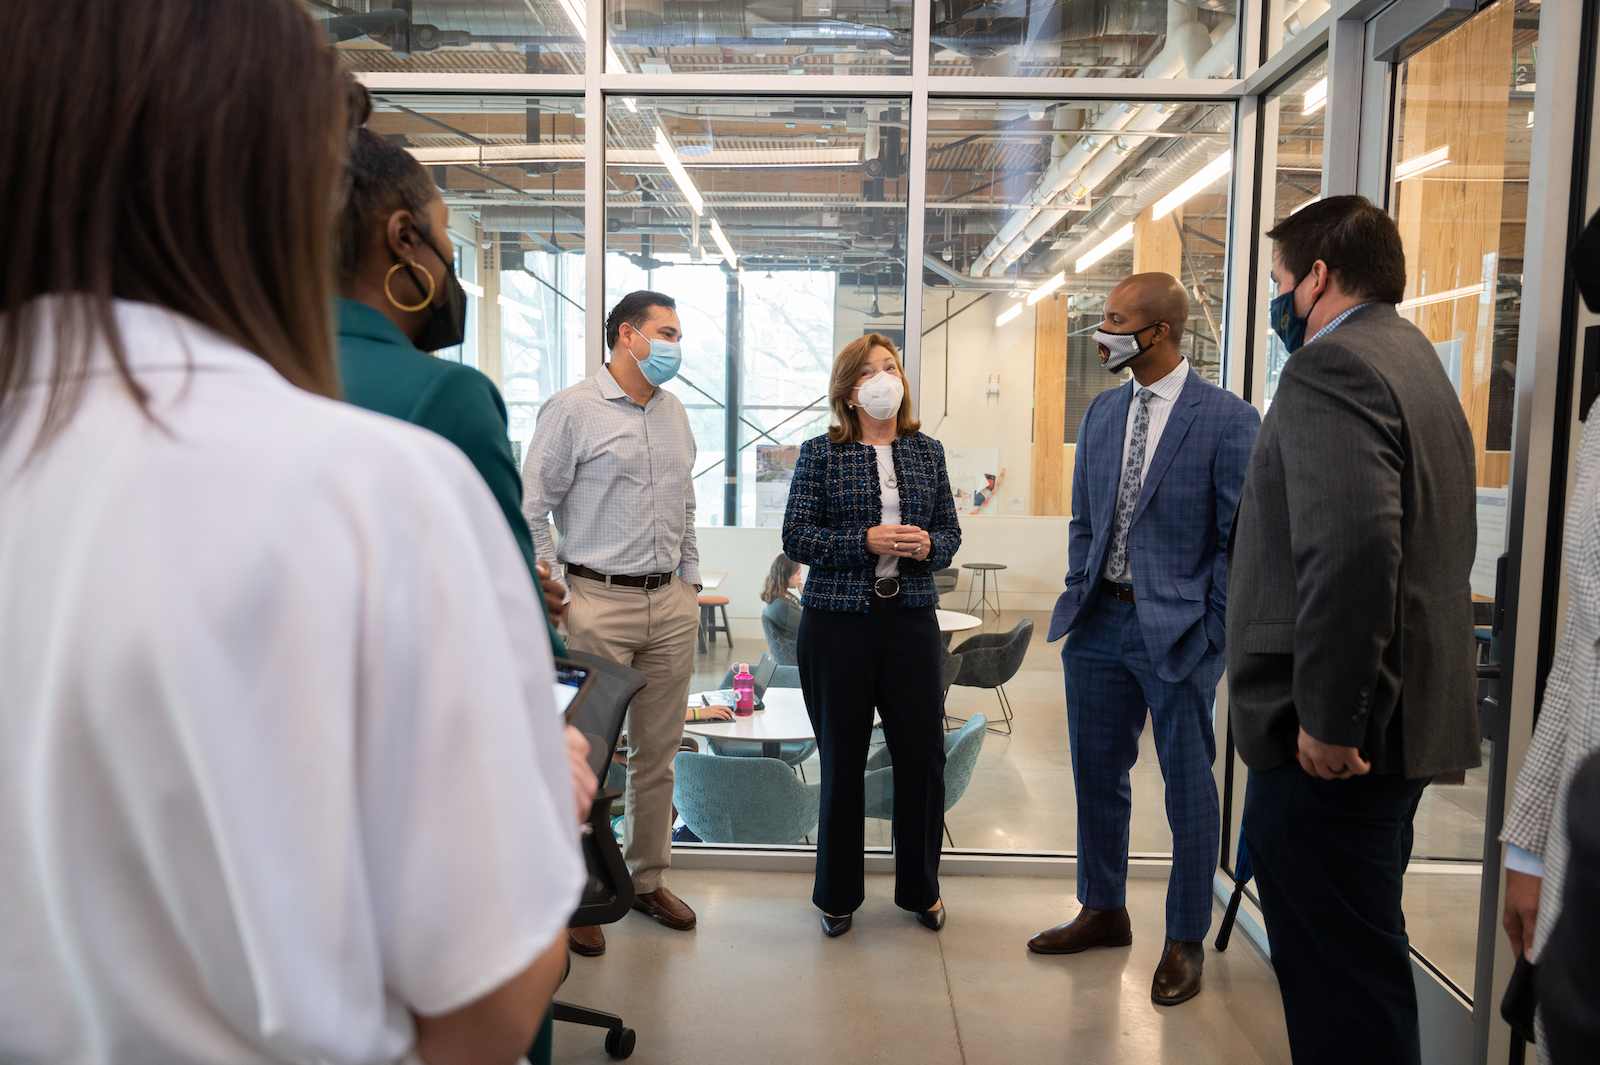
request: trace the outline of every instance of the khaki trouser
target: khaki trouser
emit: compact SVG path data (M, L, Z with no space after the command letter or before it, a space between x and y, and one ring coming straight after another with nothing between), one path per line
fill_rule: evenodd
M646 894L659 888L670 864L674 774L673 763L681 742L699 622L698 596L694 588L675 577L669 584L653 590L608 585L575 575L567 580L572 593L568 616L568 644L572 649L604 657L639 670L649 683L631 702L626 723L628 747L624 855L637 892Z

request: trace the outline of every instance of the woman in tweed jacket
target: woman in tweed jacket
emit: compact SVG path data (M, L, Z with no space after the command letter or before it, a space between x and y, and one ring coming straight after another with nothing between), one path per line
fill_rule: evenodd
M875 709L880 716L894 767L893 827L896 844L895 903L935 932L945 923L937 879L944 809L941 650L932 573L949 565L961 538L941 444L922 434L905 397L900 356L888 338L872 333L846 346L836 358L828 394L836 423L827 434L803 444L790 490L783 529L784 554L811 567L803 594L797 653L806 705L818 738L822 767L822 792L814 902L823 912L822 925L829 937L845 933L864 897L864 772Z

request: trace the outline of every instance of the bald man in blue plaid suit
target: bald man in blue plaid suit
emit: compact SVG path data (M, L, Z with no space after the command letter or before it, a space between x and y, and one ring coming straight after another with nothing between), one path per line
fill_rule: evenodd
M1129 776L1148 712L1165 781L1174 857L1166 904L1166 942L1152 982L1152 1001L1164 1006L1189 1000L1200 988L1220 827L1215 780L1214 697L1224 666L1227 542L1260 419L1254 408L1202 378L1182 357L1179 344L1189 316L1189 298L1171 275L1151 273L1132 276L1108 294L1103 325L1094 336L1108 370L1132 369L1134 379L1094 398L1081 425L1076 448L1066 587L1054 610L1048 639L1067 637L1062 652L1078 822L1078 917L1033 937L1028 946L1037 953L1062 954L1132 942L1125 902L1131 797Z

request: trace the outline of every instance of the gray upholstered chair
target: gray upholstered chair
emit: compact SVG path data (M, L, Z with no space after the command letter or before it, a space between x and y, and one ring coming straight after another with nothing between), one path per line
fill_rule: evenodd
M798 663L796 638L768 614L764 612L761 621L769 652L776 663L781 667L795 667Z
M969 784L983 743L987 722L986 715L977 712L959 730L947 734L944 739L946 762L944 775L945 789L944 811L948 812L963 795ZM865 811L868 818L891 819L893 804L893 769L889 750L885 746L868 757L865 781ZM946 825L946 837L954 844Z
M959 574L959 570L954 567L948 567L933 573L934 586L937 594L941 596L956 589Z
M682 752L674 760L674 802L684 822L701 841L711 843L798 844L815 829L819 818L821 784L800 782L779 760L760 758L729 758Z
M968 639L952 652L962 660L953 684L994 689L1002 711L1004 729L992 728L997 734L1011 735L1014 715L1003 685L1015 676L1022 664L1034 630L1032 619L1023 619L1009 634L981 634Z

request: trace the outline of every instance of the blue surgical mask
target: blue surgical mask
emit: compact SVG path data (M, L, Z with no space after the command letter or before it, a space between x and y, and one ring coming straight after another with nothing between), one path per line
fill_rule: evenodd
M634 356L639 364L642 375L653 386L661 386L677 375L682 363L681 344L657 338L649 338L650 351L648 357L641 360ZM629 352L631 357L632 350L630 345Z

